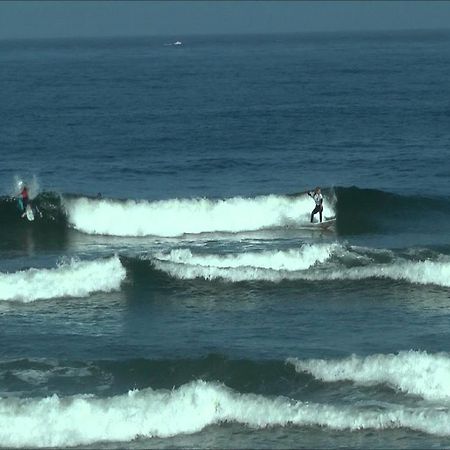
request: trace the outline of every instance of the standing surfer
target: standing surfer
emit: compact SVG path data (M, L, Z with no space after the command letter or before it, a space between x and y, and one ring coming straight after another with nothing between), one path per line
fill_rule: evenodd
M314 191L312 191L308 192L308 195L314 199L316 205L314 209L311 214L311 223L313 223L314 215L318 212L320 217L320 222L322 222L323 204L323 196L322 196L320 187L316 187Z
M29 194L27 186L22 182L21 181L18 185L19 189L19 195L18 199L19 207L22 213L22 218L26 214L26 210L27 206L29 203Z

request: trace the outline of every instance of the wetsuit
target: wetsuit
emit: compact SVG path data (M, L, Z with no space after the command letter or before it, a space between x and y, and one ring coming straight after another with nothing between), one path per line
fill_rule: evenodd
M315 201L316 205L314 209L311 214L311 223L313 223L313 219L315 214L319 212L320 222L322 222L323 202L323 197L321 193L309 192L308 195L313 198L314 202Z
M26 208L29 203L29 200L28 189L25 187L21 190L19 200L19 204L23 212L25 212Z

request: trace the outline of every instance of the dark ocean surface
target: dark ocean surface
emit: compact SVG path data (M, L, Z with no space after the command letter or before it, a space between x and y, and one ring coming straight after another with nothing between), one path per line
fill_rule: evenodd
M450 437L450 32L368 33L108 39L0 41L0 447L167 448L449 448ZM325 217L336 217L336 225L326 230L308 223L314 203L305 193L317 186L323 187ZM15 198L20 179L29 186L36 217L33 223L21 218ZM184 45L170 45L181 38Z

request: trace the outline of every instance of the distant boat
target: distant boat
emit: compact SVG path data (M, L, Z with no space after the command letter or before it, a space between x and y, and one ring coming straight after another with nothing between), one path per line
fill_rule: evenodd
M181 46L184 44L180 41L175 41L177 42L163 44L166 46Z

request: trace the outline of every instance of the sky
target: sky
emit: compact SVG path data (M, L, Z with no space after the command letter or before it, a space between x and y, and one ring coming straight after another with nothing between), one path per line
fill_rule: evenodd
M228 1L173 1L24 1L9 1L0 1L0 39L70 37L149 36L173 36L179 38L194 34L232 34L331 31L430 29L450 29L450 1L375 1L365 0L343 1L338 0L330 1L244 1L240 0Z

